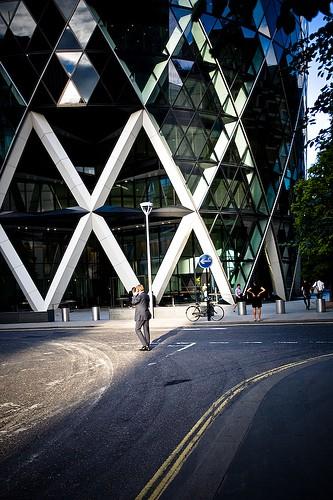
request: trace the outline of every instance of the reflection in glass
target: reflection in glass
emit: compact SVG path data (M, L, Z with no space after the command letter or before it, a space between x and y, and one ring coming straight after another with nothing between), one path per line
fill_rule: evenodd
M75 49L81 50L82 48L79 43L72 31L69 27L66 27L66 30L65 30L57 47L58 50L77 50Z
M20 37L31 37L34 31L36 26L35 22L29 13L23 2L20 3L10 27L13 34Z
M83 52L57 52L56 54L68 75L72 75L79 60L82 53Z
M0 39L4 37L7 30L7 26L1 17L0 18Z
M74 73L72 78L78 89L83 99L87 102L89 99L99 79L98 75L96 71L85 54L84 53L80 60Z
M70 22L70 26L81 44L82 47L85 48L97 24L89 10L86 6L85 2L81 0Z
M70 80L66 86L64 91L59 101L59 105L84 103L77 89L72 81Z
M66 19L69 18L73 11L77 3L77 0L54 0L57 5L64 15Z
M18 4L18 1L11 1L0 4L0 13L7 24L9 24L11 20L12 19L16 8Z

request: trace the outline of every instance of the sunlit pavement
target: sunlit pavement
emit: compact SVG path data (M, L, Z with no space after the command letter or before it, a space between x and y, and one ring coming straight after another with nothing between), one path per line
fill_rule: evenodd
M278 322L291 322L302 323L306 322L333 321L333 302L326 302L326 312L317 312L316 304L315 300L311 301L311 305L310 310L306 310L303 300L297 300L284 303L285 313L277 313L277 307L275 302L264 303L262 310L262 322L254 322L252 315L252 309L251 305L247 305L245 315L239 315L237 309L233 311L233 306L229 305L223 305L224 313L224 318L218 322L212 320L208 322L207 318L200 318L196 323L191 323L186 317L186 310L190 304L172 307L156 307L154 310L154 317L150 322L152 332L156 328L170 329L192 324L199 325L206 324L210 324L211 326L225 324L254 324L258 325L267 323ZM55 312L55 322L49 322L4 324L0 324L0 330L17 329L33 329L58 328L93 327L113 329L122 328L133 328L134 320L134 309L125 307L114 309L100 308L99 313L100 320L93 320L92 309L74 309L69 312L69 321L63 321L62 311L58 308Z

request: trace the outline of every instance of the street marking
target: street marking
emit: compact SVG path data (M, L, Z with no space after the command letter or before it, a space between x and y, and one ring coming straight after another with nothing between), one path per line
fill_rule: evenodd
M213 344L228 344L231 342L227 341L211 341L208 343Z
M239 343L244 344L261 344L264 342L258 341L242 341Z
M297 344L300 342L296 341L276 341L273 343L278 344Z
M189 331L198 330L200 331L208 329L209 330L213 329L214 331L217 330L226 330L229 328L225 327L215 327L211 328L203 326L201 327L186 327L182 328L182 331Z
M261 373L242 381L220 396L208 409L187 434L165 461L136 497L136 500L145 500L143 499L158 500L179 472L187 459L195 448L206 431L214 421L236 397L249 387L265 379L274 375L293 368L333 357L333 353L329 353L299 361L286 364Z
M179 352L189 348L195 345L196 343L194 342L192 343L191 343L179 349L178 349L172 353L167 355L166 357L169 357Z

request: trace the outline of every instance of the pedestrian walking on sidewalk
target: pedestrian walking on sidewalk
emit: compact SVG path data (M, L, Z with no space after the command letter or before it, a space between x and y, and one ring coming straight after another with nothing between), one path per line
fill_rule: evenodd
M254 321L261 321L262 319L262 303L263 295L266 291L266 289L262 286L258 284L254 281L252 285L252 286L247 289L247 293L251 296L250 298L252 306L253 317Z
M151 317L151 314L149 310L149 296L144 290L143 285L139 284L136 288L133 294L132 303L135 307L135 314L134 318L135 322L135 332L139 339L142 345L140 351L150 351L150 340L149 321Z
M304 280L302 284L301 290L303 295L304 304L305 304L307 310L311 309L310 308L311 289L311 287L310 283L306 280Z

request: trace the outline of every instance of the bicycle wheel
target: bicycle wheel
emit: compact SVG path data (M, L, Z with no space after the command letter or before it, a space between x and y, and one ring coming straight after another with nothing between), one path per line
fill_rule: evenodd
M187 319L193 322L198 320L200 316L200 311L199 307L195 306L189 306L186 310L186 315Z
M224 309L219 305L212 305L211 308L212 308L212 312L211 319L215 321L220 321L224 316Z

